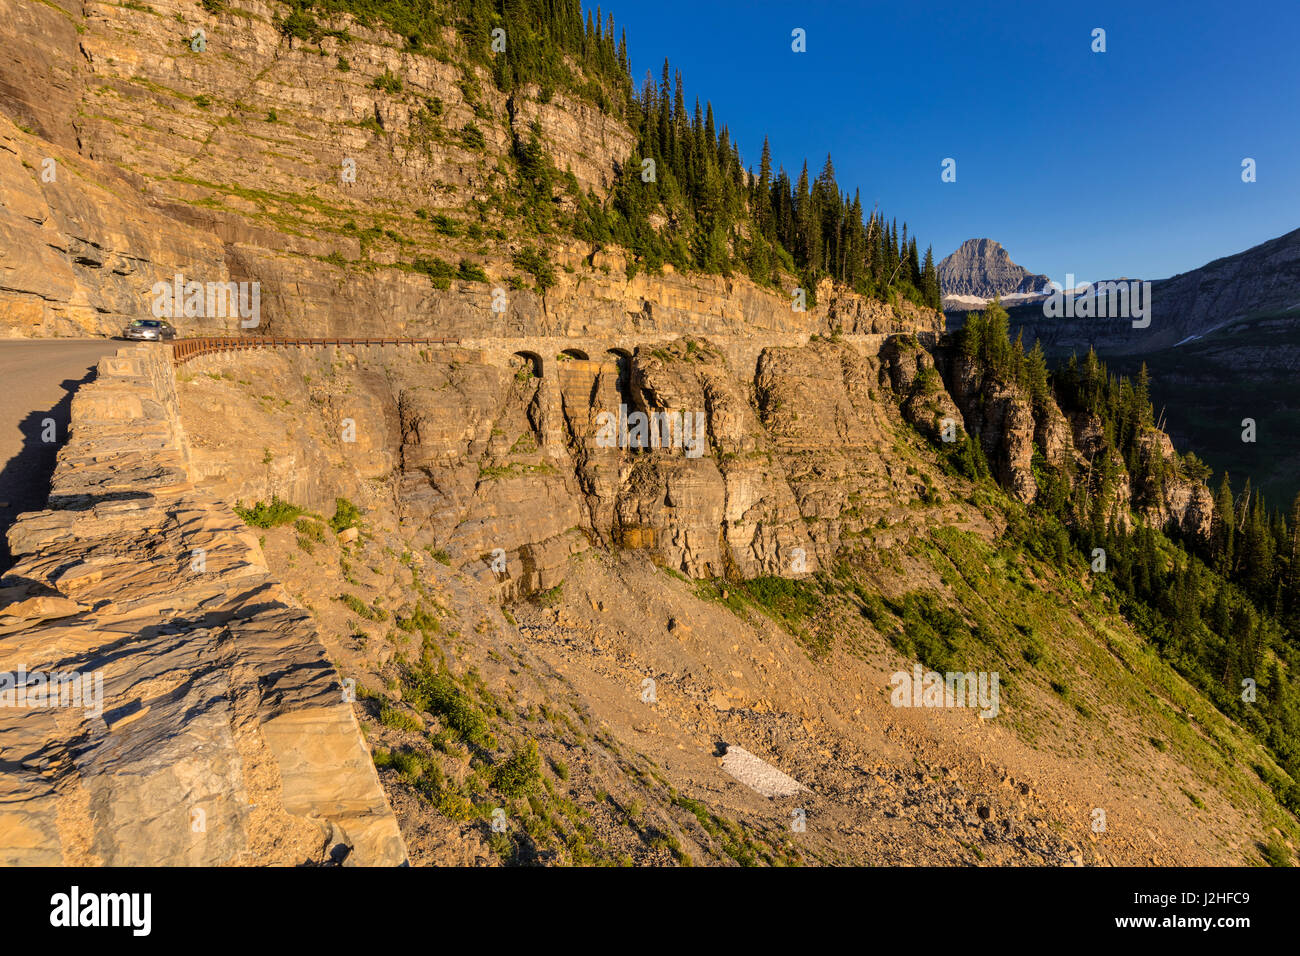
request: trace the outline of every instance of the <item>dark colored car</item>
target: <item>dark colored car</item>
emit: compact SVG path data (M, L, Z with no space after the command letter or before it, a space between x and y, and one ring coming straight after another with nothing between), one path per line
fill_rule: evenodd
M128 324L123 331L123 338L128 340L145 341L162 341L174 339L177 333L174 327L164 320L156 319L137 319Z

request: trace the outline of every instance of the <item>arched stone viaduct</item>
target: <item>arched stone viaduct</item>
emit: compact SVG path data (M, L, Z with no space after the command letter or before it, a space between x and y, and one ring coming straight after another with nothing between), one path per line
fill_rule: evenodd
M478 353L484 363L507 365L523 360L531 364L533 375L544 379L555 378L560 367L585 370L584 363L594 366L609 365L622 366L638 348L660 347L689 337L680 333L629 333L612 336L552 336L457 338L287 338L256 335L181 339L172 344L174 360L180 365L202 354L268 348L366 348L411 347L423 350L450 348ZM751 374L762 351L767 348L805 346L810 340L810 334L755 333L751 335L708 335L707 341L723 353L733 370L742 375ZM867 354L876 354L885 340L900 332L845 335L840 340L854 345ZM931 332L918 332L917 336L926 345L935 345L938 336Z

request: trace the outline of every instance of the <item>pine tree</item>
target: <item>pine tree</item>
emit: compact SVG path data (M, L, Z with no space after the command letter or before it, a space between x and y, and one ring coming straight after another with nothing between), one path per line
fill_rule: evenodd
M1290 517L1289 562L1288 574L1286 581L1288 596L1285 607L1291 612L1300 612L1300 494L1297 495L1292 504Z
M924 304L933 309L939 309L941 304L941 295L937 271L933 257L932 246L927 246L922 269L922 279L921 290L923 294Z
M1041 409L1046 407L1051 394L1047 365L1041 343L1036 339L1034 345L1028 354L1025 362L1027 389L1035 406Z
M757 211L758 223L763 234L768 238L772 236L773 219L770 195L772 184L772 166L770 144L765 135L762 149L758 182L758 188L759 202Z
M1139 424L1149 426L1153 424L1153 418L1149 386L1149 375L1146 363L1142 362L1135 387L1135 399Z
M1215 498L1215 513L1212 525L1212 550L1216 568L1221 574L1233 567L1234 557L1234 528L1235 510L1229 475L1225 472Z

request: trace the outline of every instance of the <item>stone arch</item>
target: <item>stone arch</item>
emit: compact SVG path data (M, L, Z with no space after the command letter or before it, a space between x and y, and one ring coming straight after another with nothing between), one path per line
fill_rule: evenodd
M575 348L563 349L560 354L576 360L589 361L589 356L585 351Z
M513 356L514 361L512 365L517 368L521 367L525 367L529 369L534 377L542 379L544 370L543 361L540 355L531 351L516 351Z
M626 349L615 347L606 350L604 357L605 362L614 364L617 369L617 376L620 383L625 385L630 379L632 364L632 353Z
M614 364L617 370L614 384L622 402L631 404L632 352L622 348L611 348L606 351L604 356L605 362Z

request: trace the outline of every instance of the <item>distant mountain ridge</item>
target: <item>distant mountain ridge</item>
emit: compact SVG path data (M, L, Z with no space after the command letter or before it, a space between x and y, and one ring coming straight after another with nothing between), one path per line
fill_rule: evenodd
M977 299L987 300L997 296L1041 294L1049 290L1050 280L1048 276L1034 273L1015 263L1001 244L991 239L968 239L956 250L940 262L938 269L941 290L944 298Z
M1273 316L1300 310L1300 228L1235 254L1217 259L1193 270L1151 283L1151 325L1136 330L1128 318L1048 318L1038 302L1008 302L1013 332L1023 327L1026 343L1039 339L1050 354L1067 355L1072 351L1085 352L1090 345L1104 355L1143 353L1195 341L1215 331L1254 317Z

